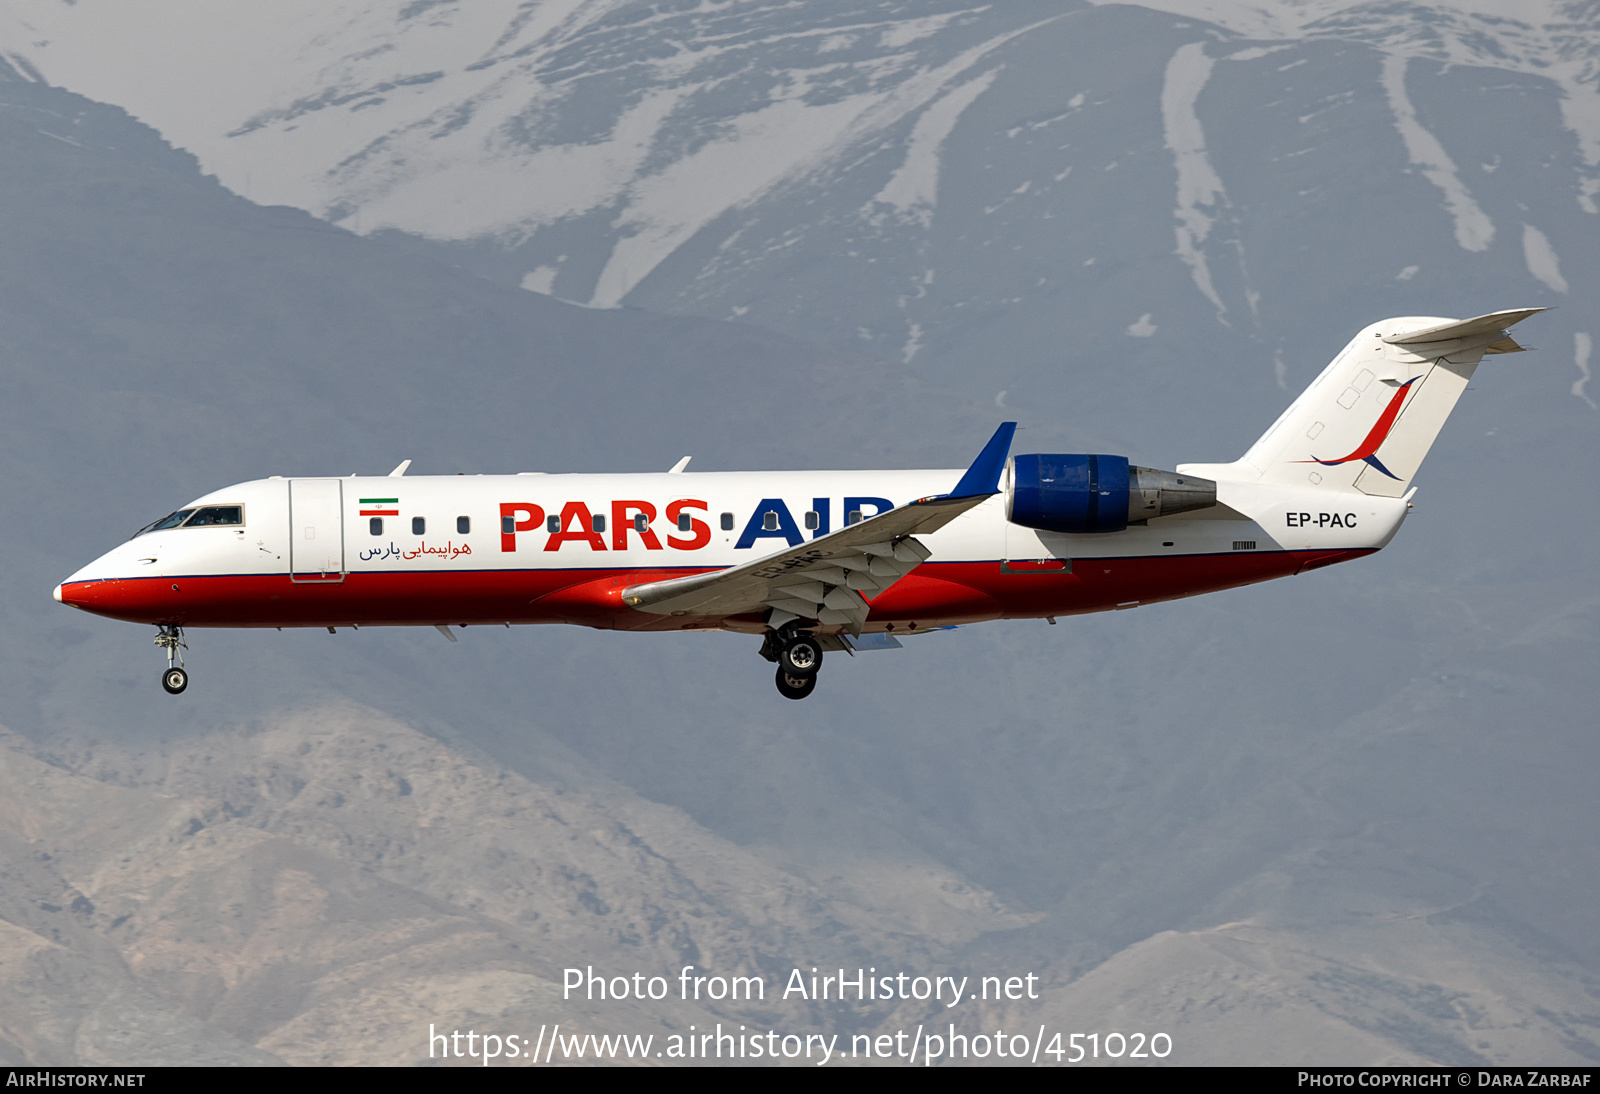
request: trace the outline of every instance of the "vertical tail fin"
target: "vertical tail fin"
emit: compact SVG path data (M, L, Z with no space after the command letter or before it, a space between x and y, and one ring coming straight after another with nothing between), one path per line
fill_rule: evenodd
M1238 462L1224 465L1183 465L1180 470L1214 479L1267 482L1396 497L1403 495L1483 355L1516 352L1522 349L1505 331L1542 308L1503 311L1463 321L1420 317L1391 318L1361 331Z

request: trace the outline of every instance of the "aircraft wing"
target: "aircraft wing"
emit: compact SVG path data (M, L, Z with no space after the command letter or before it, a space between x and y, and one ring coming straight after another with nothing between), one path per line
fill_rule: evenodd
M885 590L932 554L913 534L931 532L985 500L988 494L962 498L937 497L888 511L819 538L725 570L633 586L622 591L623 603L654 614L733 615L772 609L771 624L776 627L795 619L810 618L826 624L846 624L858 631L870 608L861 593L875 594Z
M870 609L862 594L877 595L907 574L932 554L914 535L933 532L995 494L1016 424L1003 424L951 494L923 499L872 517L813 540L728 569L633 586L622 591L623 602L639 610L661 615L725 616L771 610L767 621L775 628L797 619L814 619L823 624L842 624L858 634Z

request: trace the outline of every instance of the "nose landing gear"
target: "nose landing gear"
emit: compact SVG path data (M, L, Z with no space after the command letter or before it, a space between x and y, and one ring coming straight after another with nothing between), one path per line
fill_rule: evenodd
M765 658L777 663L776 686L784 697L793 700L803 699L814 691L823 657L822 643L813 635L786 629L782 631L768 631L761 652Z
M160 625L154 641L155 645L166 650L168 668L162 673L162 687L170 694L179 694L187 688L188 677L183 664L183 650L187 648L181 625Z

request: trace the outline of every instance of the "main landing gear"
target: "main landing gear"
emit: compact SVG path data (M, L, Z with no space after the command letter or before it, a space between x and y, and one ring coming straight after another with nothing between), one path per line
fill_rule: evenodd
M187 687L188 677L183 665L183 649L188 648L180 625L160 625L154 642L157 646L165 649L168 661L168 668L162 673L162 687L170 694L181 694Z
M786 699L797 700L807 697L816 688L817 674L823 659L823 648L821 642L811 634L785 629L781 631L768 631L761 652L764 657L777 663L776 682L777 689Z
M781 695L788 699L797 700L807 697L815 690L817 679L816 674L798 677L789 674L781 667L777 670L776 679L776 686Z

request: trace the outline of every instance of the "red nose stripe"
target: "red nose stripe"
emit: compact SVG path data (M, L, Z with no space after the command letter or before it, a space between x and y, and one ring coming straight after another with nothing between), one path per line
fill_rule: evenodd
M60 588L60 600L64 604L97 614L139 621L166 615L182 604L182 580L112 580L65 583Z

